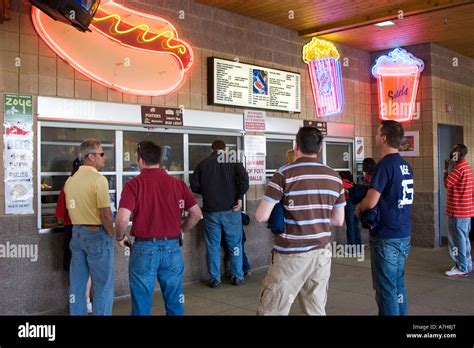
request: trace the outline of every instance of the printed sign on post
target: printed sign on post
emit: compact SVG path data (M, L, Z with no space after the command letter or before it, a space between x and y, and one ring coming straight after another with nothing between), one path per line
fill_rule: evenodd
M265 130L265 126L266 112L264 111L245 110L244 115L244 127L246 131L260 131L264 132Z
M245 149L245 156L251 157L260 156L266 156L266 143L265 136L255 135L245 135L244 139Z
M266 168L265 163L265 157L246 157L246 168L249 178L249 185L256 185L265 184L266 178L265 172Z
M364 140L364 138L362 137L355 137L355 145L356 157L356 161L363 161L365 157Z
M33 202L33 198L34 194L33 189L33 96L11 93L4 93L4 125L5 129L4 138L4 176L5 198L5 214L25 214L34 213Z
M4 96L4 124L18 124L27 125L31 126L33 122L32 118L33 112L33 99L32 95L28 95L9 93L5 93Z

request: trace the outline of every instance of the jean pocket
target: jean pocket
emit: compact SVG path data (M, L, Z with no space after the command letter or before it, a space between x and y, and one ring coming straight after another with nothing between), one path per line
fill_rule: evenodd
M84 237L83 242L83 247L86 253L91 256L97 256L102 254L107 243L105 235L101 233L93 233L95 234L90 234Z
M169 263L169 269L174 273L179 273L183 272L184 267L184 263L182 254L180 249L178 248L172 248L167 250Z
M410 244L410 240L409 240L404 247L404 252L405 258L408 257L411 245Z
M149 273L151 269L152 265L154 252L152 250L135 245L134 244L131 250L130 263L129 268L130 266L130 272L136 273L140 275L145 275Z

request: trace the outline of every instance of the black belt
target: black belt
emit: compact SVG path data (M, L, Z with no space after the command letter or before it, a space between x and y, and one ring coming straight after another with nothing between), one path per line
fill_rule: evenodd
M165 236L167 237L135 237L135 242L144 242L151 241L153 242L163 240L175 240L179 239L179 236L175 236L171 237L169 236Z

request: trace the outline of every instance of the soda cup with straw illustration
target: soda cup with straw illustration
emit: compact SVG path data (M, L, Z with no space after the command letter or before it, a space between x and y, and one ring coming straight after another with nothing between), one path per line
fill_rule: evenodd
M333 43L320 39L314 38L303 47L303 60L308 64L315 105L318 117L326 116L342 112L344 103L341 65L339 60L340 56L338 51Z
M400 122L412 120L415 110L416 98L420 75L424 68L424 62L412 54L401 48L397 48L385 55L378 57L372 68L372 74L377 80L379 107L379 118L383 120L394 120Z

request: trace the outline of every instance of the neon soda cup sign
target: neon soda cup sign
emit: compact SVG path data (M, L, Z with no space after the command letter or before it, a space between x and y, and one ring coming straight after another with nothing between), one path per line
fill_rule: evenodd
M342 74L341 65L339 59L339 53L336 48L331 42L319 39L313 38L312 41L305 45L303 49L303 60L308 64L315 105L318 117L323 117L342 112L344 104L342 81Z
M379 106L379 118L383 120L394 120L400 122L408 121L412 120L415 112L416 98L420 75L424 68L424 62L420 59L415 57L404 49L396 48L387 55L379 57L372 68L372 75L377 78Z

